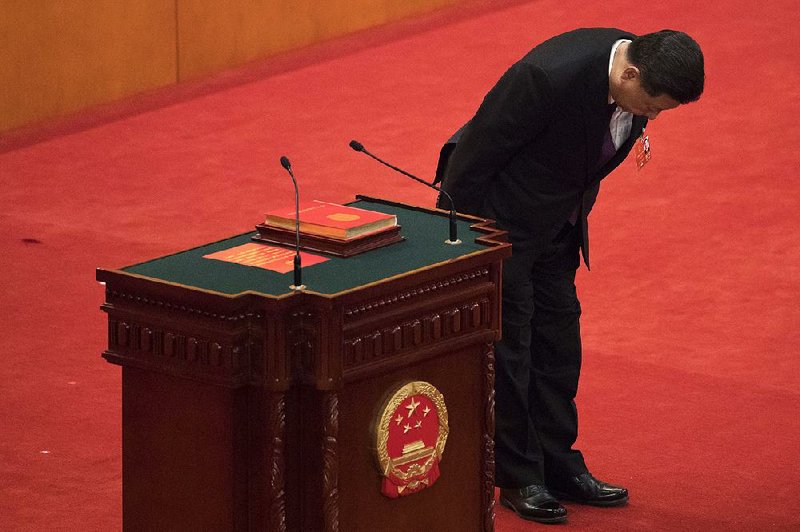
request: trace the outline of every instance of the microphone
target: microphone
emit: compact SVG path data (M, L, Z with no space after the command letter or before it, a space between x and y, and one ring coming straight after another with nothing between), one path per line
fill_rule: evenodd
M296 222L295 226L296 238L295 247L296 253L294 259L294 269L293 274L294 284L290 285L290 289L297 291L307 288L302 284L301 273L300 238L299 203L299 192L297 183L291 167L289 159L285 156L281 156L280 161L281 165L286 169L290 176L294 185L295 190L296 210Z
M455 210L454 203L450 195L440 187L423 180L379 158L365 149L361 143L355 140L351 140L349 146L355 151L363 153L382 164L400 173L437 191L446 196L450 203L449 224L449 239L444 241L446 244L453 245L461 244L463 242L457 238L457 215Z

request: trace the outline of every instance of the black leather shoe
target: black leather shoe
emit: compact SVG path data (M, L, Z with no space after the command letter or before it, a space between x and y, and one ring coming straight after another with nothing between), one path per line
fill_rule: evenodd
M533 485L519 489L501 489L500 502L503 506L512 510L524 519L549 524L566 522L567 510L552 496L545 485Z
M617 506L626 504L628 500L628 492L626 488L614 486L598 480L588 472L566 480L566 484L550 484L549 486L553 494L562 499L584 504L598 506Z

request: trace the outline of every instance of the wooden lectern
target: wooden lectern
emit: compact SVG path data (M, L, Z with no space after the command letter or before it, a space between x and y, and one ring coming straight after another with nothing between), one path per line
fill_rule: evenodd
M203 257L250 242L253 232L118 270L98 270L97 279L105 284L109 334L105 360L122 366L123 444L123 525L125 530L412 531L488 531L493 529L494 341L498 338L502 259L511 253L504 234L482 219L459 217L461 245L447 246L447 213L361 197L354 205L397 215L405 241L344 259L334 257L303 270L305 291L291 291L291 275ZM390 498L381 493L382 474L376 456L375 427L388 393L411 381L423 381L437 388L446 404L449 432L438 467L440 476L431 486L410 495Z

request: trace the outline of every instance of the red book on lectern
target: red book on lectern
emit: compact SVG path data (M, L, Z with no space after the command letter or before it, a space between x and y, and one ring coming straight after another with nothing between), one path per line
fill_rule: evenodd
M301 233L323 236L344 240L387 229L397 225L397 217L393 215L315 200L300 204L300 229ZM284 208L268 212L265 218L265 225L293 231L295 227L295 208Z

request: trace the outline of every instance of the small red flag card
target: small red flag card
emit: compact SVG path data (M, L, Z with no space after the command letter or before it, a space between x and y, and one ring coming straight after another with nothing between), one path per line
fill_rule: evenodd
M203 256L203 258L212 259L244 265L257 267L280 273L287 273L293 271L293 262L296 251L289 249L270 246L258 243L249 243ZM303 267L325 262L329 258L301 252L301 260Z
M635 142L634 147L637 169L640 170L651 160L651 151L649 138L643 130L640 136Z

